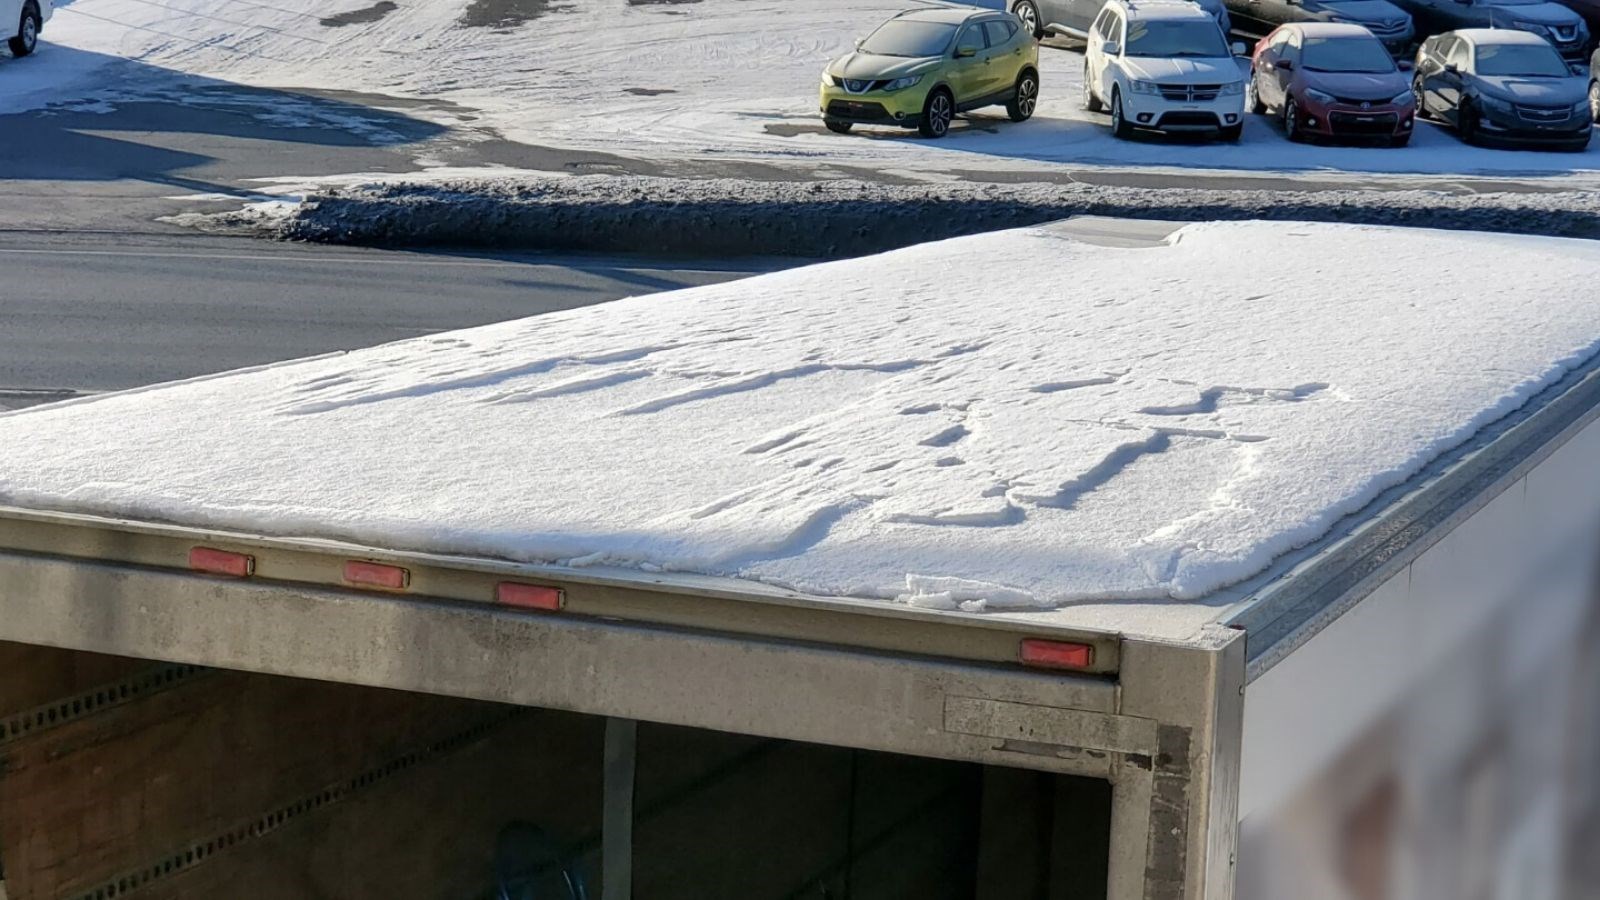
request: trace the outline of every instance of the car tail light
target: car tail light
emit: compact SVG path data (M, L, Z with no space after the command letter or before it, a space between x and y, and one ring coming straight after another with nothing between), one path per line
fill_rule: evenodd
M1092 667L1094 660L1094 647L1088 644L1037 639L1024 639L1020 646L1019 656L1022 663L1031 667L1073 670L1084 670Z

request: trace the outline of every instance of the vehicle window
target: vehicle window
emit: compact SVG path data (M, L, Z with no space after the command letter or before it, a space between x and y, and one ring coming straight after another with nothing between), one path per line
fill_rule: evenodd
M1092 34L1103 40L1109 37L1110 31L1110 23L1113 13L1110 7L1103 7L1100 13L1091 29Z
M988 46L985 40L981 24L972 24L963 28L956 42L956 47L974 47L979 50L983 50Z
M1273 35L1269 41L1268 46L1270 50L1281 52L1288 44L1291 34L1290 30L1280 30Z
M998 47L1008 42L1011 36L1011 32L1007 27L1007 23L1000 21L989 21L984 24L989 47Z
M956 29L952 24L896 20L884 24L863 42L861 51L868 54L913 58L943 55L951 45Z
M1230 55L1220 30L1215 22L1209 19L1135 21L1128 26L1126 52L1128 56L1164 58L1171 57L1224 58Z
M1112 11L1105 22L1106 30L1105 39L1116 45L1112 52L1121 54L1123 46L1122 36L1123 22L1120 12Z
M1457 41L1457 38L1446 36L1437 40L1428 51L1431 56L1441 61L1447 60Z
M1555 49L1547 44L1518 44L1514 45L1485 45L1477 48L1474 72L1481 75L1503 76L1514 75L1541 77L1566 77L1572 73Z
M1305 37L1302 53L1304 68L1324 72L1370 73L1387 73L1395 71L1396 67L1386 48L1375 38L1363 36L1343 38Z
M1470 47L1463 41L1457 39L1450 49L1449 53L1445 58L1446 64L1453 64L1464 71L1470 70Z

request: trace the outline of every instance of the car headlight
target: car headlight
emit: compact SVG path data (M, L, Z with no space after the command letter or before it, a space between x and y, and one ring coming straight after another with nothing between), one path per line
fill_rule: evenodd
M1572 106L1571 111L1572 115L1587 115L1590 111L1589 102L1586 100L1577 103Z
M913 86L917 84L921 81L923 76L919 75L913 75L895 79L884 86L883 90L887 92L893 92L905 89Z
M821 82L824 87L829 87L836 86L836 81L829 71L825 70L821 76Z
M1402 105L1415 102L1415 94L1408 90L1394 97L1388 102L1392 105Z
M1544 25L1532 22L1517 21L1513 21L1509 24L1512 29L1524 31L1543 36L1547 35L1547 29Z
M1317 89L1307 88L1305 94L1307 98L1325 104L1336 102L1336 97Z
M1508 101L1486 95L1482 95L1475 99L1482 107L1502 113L1509 114L1513 111L1512 104Z
M1219 95L1226 96L1235 96L1244 94L1244 81L1238 81L1222 85Z
M1131 92L1137 94L1159 94L1159 86L1153 82L1137 80L1130 80L1129 85Z

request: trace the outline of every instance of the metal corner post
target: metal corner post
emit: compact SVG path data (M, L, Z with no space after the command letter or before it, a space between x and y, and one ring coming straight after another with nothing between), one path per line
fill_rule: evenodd
M1107 896L1112 900L1232 900L1238 825L1237 810L1245 676L1245 644L1243 632L1211 627L1200 642L1182 645L1134 641L1125 642L1119 714L1156 722L1158 751L1152 756L1122 754L1113 774L1112 850Z

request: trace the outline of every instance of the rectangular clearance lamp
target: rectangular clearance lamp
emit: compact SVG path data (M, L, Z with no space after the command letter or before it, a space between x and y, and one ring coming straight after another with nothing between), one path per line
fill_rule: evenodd
M193 570L206 573L241 578L251 576L254 572L255 562L254 557L247 554L225 551L204 547L194 547L190 550L188 559L189 567Z
M361 561L345 561L343 569L343 579L349 584L358 586L394 590L404 590L409 586L410 574L407 569L397 566Z
M1072 670L1085 670L1091 668L1094 662L1094 646L1087 644L1036 639L1024 639L1020 646L1019 656L1022 663L1030 667Z
M502 582L497 585L496 599L499 604L516 608L546 611L560 611L565 603L564 591L558 588L510 582Z

